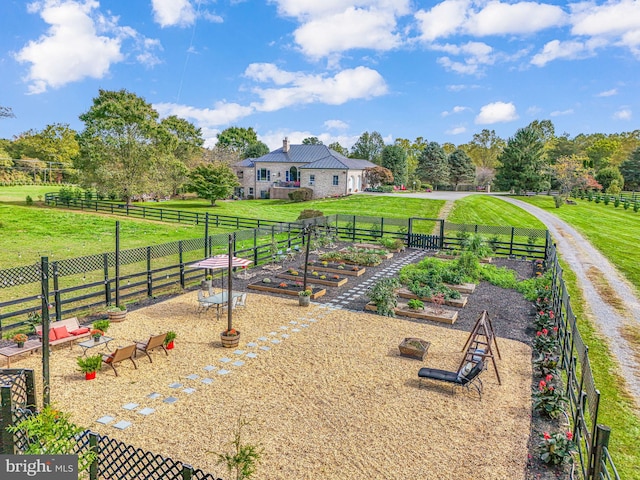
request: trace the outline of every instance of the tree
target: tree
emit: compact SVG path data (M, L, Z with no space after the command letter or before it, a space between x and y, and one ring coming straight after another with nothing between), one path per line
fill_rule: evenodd
M15 116L11 108L10 107L0 106L0 118L15 118Z
M627 190L632 190L634 191L640 188L640 147L632 152L628 159L621 164L619 169L624 179L624 188Z
M349 150L344 147L341 146L339 142L334 142L330 144L329 143L328 148L346 157L349 155Z
M364 159L380 165L381 154L385 144L383 139L380 133L375 131L370 134L366 132L363 133L352 147L350 157L353 158Z
M367 185L374 188L382 185L386 185L393 184L394 178L392 172L386 168L379 166L374 167L369 167L364 169L364 177Z
M620 171L617 167L606 167L597 172L595 176L596 179L601 185L604 190L607 190L613 181L617 181L618 186L622 186L624 183L624 179Z
M610 138L602 138L597 140L590 146L586 149L586 153L589 159L588 167L595 168L597 171L610 165L610 160L615 154L615 153L621 149L621 144L618 140Z
M123 89L119 91L109 91L100 89L98 97L93 99L93 104L88 111L79 116L85 124L85 128L79 136L80 154L74 164L81 174L81 184L86 187L95 187L98 192L105 194L114 193L129 202L132 196L146 193L150 178L150 174L157 166L158 160L166 151L166 142L162 141L164 135L158 121L158 113L142 98Z
M472 141L467 144L460 147L469 155L475 166L495 169L497 165L497 158L504 148L506 143L503 139L496 135L495 130L482 129L481 133L474 134Z
M475 177L475 168L471 159L462 149L457 149L448 156L449 172L449 178L452 184L454 184L457 192L459 183L469 183L473 181Z
M549 159L553 164L558 158L565 156L578 155L578 148L574 141L570 140L568 134L564 133L562 136L553 138L548 146L547 155Z
M201 129L196 127L191 123L184 119L174 116L169 116L161 121L161 125L166 130L167 134L164 138L166 143L167 150L171 153L174 158L189 167L193 165L202 158L202 149L204 142Z
M312 137L308 137L304 139L303 138L302 144L305 145L323 145L323 143L322 141L318 139L319 138L314 136Z
M424 148L420 156L416 173L421 180L435 186L447 183L449 179L449 167L447 159L447 155L442 147L436 142L429 142Z
M240 185L234 172L226 164L218 163L220 164L202 165L195 168L189 175L190 181L187 186L188 191L197 193L200 198L203 198L211 201L211 205L215 206L216 200L226 198L232 195L235 187Z
M252 127L247 128L237 127L230 127L217 134L218 144L221 147L226 148L235 152L240 153L244 152L249 146L258 142L257 134Z
M393 175L395 185L405 185L407 182L407 157L404 149L396 145L388 145L383 148L381 158L381 166L391 171Z
M250 145L243 151L242 156L244 158L258 158L269 153L269 147L264 143L259 141Z
M546 189L549 183L545 176L547 165L544 156L544 145L538 131L529 127L526 127L518 130L514 136L509 139L505 148L498 159L501 164L497 169L496 180L497 189L504 190L527 191L540 191Z
M555 179L558 183L560 187L560 194L565 197L576 187L584 188L588 183L588 170L583 166L584 158L576 155L559 157L556 162L550 167Z

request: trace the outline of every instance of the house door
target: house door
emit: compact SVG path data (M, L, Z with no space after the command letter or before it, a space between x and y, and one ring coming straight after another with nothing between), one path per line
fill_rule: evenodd
M298 169L294 166L293 165L286 173L286 181L290 181L294 182L299 181L299 174Z

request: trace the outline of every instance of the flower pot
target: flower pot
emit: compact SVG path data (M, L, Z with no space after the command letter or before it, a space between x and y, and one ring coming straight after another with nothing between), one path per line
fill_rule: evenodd
M109 321L114 322L121 322L125 320L126 318L127 310L116 310L114 311L109 311L108 314Z
M310 304L310 296L299 296L299 305L304 307L308 307Z
M174 341L171 341L167 343L165 347L167 349L173 349L174 347Z
M212 285L212 280L202 280L201 283L201 290L208 292L211 289Z
M85 378L86 380L90 380L95 379L96 375L96 371L92 371L94 372L89 372L85 373Z
M99 342L101 337L99 336L94 336L93 338L94 342L97 342L95 343Z
M20 348L24 348L24 342L15 342L17 343L17 347Z
M238 346L240 338L240 333L239 331L237 335L224 335L222 332L220 335L222 346L226 348L235 348Z

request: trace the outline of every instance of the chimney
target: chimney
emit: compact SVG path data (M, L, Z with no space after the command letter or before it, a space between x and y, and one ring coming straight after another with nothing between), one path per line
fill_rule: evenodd
M288 153L290 149L290 145L289 142L288 137L285 137L283 140L283 153Z

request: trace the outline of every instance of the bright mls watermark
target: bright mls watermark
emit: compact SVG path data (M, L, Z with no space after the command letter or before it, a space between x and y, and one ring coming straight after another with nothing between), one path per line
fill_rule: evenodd
M0 455L0 479L5 480L24 480L28 479L43 480L78 480L78 455Z

